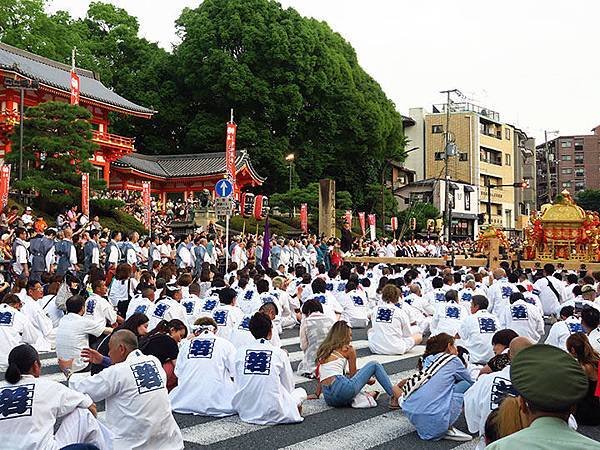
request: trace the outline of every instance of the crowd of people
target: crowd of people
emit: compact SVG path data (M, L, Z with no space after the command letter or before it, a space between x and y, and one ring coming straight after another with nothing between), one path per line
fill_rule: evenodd
M576 432L578 425L600 425L598 375L600 340L600 273L572 272L549 264L538 270L518 270L505 265L498 269L346 263L342 260L357 242L308 236L294 239L237 236L228 247L213 227L191 236L154 235L141 239L138 233L109 232L93 226L94 220L81 224L75 210L60 229L35 227L22 213L5 231L13 234L9 269L0 288L0 369L5 372L5 382L0 385L0 448L55 448L84 442L102 448L183 448L183 439L172 412L219 417L237 414L242 421L262 425L302 422L302 403L321 397L330 407L374 407L383 393L364 389L377 381L385 393L390 409L401 409L423 440L469 441L475 433L490 449L510 447L556 448L555 442L566 443L559 448L600 448L600 444ZM359 369L351 334L358 329L368 329L368 347L373 354L403 355L423 343L425 348L413 375L394 384L383 366L373 360ZM298 328L303 356L297 374L317 381L315 393L295 387L293 369L279 337L283 330ZM411 240L405 243L368 244L396 255L403 249L416 249L408 256L444 254L443 244ZM40 353L54 351L69 386L41 377ZM96 420L96 402L106 400L106 420ZM463 412L470 432L458 430L454 424ZM230 263L222 265L226 252Z

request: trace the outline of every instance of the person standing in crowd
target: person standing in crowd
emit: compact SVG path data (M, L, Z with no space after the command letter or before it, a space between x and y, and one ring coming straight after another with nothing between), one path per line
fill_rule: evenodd
M57 259L56 268L56 273L59 275L65 275L69 270L78 271L76 266L78 261L75 247L74 247L72 238L73 234L73 229L67 228L62 231L63 235L63 239L55 243L55 254Z
M27 231L23 228L15 228L15 238L13 243L11 252L12 254L11 268L13 273L18 277L22 276L26 278L29 277L29 259L28 252L29 243L26 241L27 237Z
M88 239L84 246L83 274L88 274L93 266L99 269L100 265L100 258L99 235L99 231L94 229L88 232Z

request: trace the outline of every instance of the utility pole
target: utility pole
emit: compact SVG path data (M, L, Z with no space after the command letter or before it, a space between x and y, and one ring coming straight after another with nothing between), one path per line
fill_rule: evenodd
M449 181L449 167L450 145L451 144L449 127L450 121L450 97L452 93L461 93L458 89L441 91L439 92L447 94L446 111L446 124L444 144L445 178L444 176L445 186L444 219L446 222L446 239L448 243L450 243L451 237L451 220L450 201L449 194L450 196Z
M551 172L550 165L551 164L550 157L550 152L548 144L548 133L554 134L558 134L560 131L553 131L547 132L549 131L544 130L545 144L546 163L547 167L546 166L547 176L547 183L548 203L551 203L553 199L552 194ZM557 191L558 189L558 170L556 174L557 180ZM555 149L556 151L556 144Z

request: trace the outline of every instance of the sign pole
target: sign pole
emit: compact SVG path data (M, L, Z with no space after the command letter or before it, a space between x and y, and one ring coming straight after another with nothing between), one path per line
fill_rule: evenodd
M226 228L225 232L226 236L225 243L225 273L226 275L228 271L229 259L229 228L230 214L226 214Z

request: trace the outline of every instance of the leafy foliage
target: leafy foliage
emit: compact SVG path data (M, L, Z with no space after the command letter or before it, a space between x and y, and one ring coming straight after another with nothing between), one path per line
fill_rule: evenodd
M597 211L600 212L600 189L587 189L576 193L575 200L578 205L585 210Z
M416 202L411 205L411 207L397 214L400 229L408 229L410 218L412 217L416 218L416 232L422 232L427 230L427 219L436 219L440 217L440 213L436 207L430 203Z
M302 203L306 203L310 214L318 210L319 204L319 183L311 183L303 188L295 188L285 193L277 193L272 195L269 199L270 207L277 207L283 212L290 212L294 208L299 209ZM352 205L352 198L350 193L346 191L336 191L336 209L351 209Z

